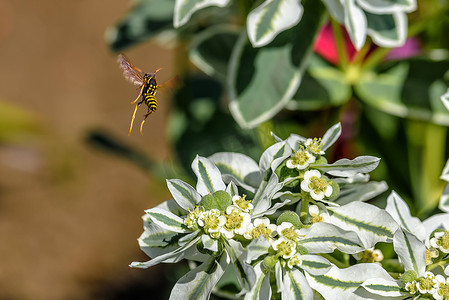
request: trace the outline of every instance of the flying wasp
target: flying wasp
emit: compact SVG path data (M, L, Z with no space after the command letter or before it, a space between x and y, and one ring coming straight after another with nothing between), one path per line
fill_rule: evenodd
M143 126L147 117L152 113L156 111L158 104L155 96L157 91L161 86L157 84L155 76L157 72L163 68L158 69L152 73L145 73L140 69L131 64L130 60L123 54L119 54L117 60L125 78L132 83L137 86L140 91L137 97L131 104L136 104L133 114L128 135L130 135L132 130L133 125L138 106L144 103L147 105L148 109L140 126L140 133L143 134L142 132ZM139 98L141 100L138 102Z

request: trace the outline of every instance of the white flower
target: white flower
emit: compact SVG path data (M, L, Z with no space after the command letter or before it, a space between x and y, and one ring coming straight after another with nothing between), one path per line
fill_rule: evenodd
M325 196L327 197L331 196L333 191L332 187L327 180L321 177L321 173L317 170L311 170L305 172L303 181L301 183L301 189L306 192L309 192L311 196L314 200L322 200Z
M439 274L435 276L435 280L437 281L436 290L433 294L434 299L440 300L449 298L449 278L445 278L441 275Z
M237 207L232 205L227 208L225 217L226 221L220 231L225 237L229 239L233 238L236 233L242 235L246 233L248 225L251 223L251 218L250 214L242 211Z
M236 196L233 196L232 201L234 205L235 206L239 208L245 212L249 212L248 213L253 209L253 205L251 202L251 200L246 200L246 195L243 195L242 197L238 195L234 195Z
M321 212L317 205L309 205L308 210L310 218L310 223L314 223L321 222L325 221L329 219L329 215L328 212L323 210Z
M291 258L296 252L296 243L291 240L283 236L278 239L272 243L272 248L275 250L285 259Z
M225 224L226 222L226 217L222 215L218 209L211 209L211 210L203 212L200 213L197 222L200 227L203 227L203 230L207 233L211 235L212 237L217 238L221 229Z
M430 239L429 244L433 247L440 250L442 252L446 254L449 253L449 232L447 231L443 232L435 232L434 237Z
M299 150L296 152L294 154L286 163L286 166L291 169L298 168L296 169L302 170L308 167L309 165L310 164L315 162L315 156L301 146Z
M325 154L325 152L321 150L321 138L313 138L315 139L308 138L305 143L306 149L316 154L321 155Z
M411 294L415 294L417 292L416 283L417 283L414 279L414 281L406 283L405 287L405 291L406 290Z
M272 237L276 231L277 226L274 224L270 224L270 220L268 218L264 217L262 218L258 218L248 225L247 230L244 234L245 239L253 239L257 238L261 236L265 237L268 241L272 241Z
M301 236L300 234L300 230L296 229L294 225L288 222L283 222L279 225L278 225L276 230L280 237L283 237L295 242L299 240Z
M418 279L417 280L417 284L416 286L418 290L421 294L427 294L425 293L433 294L436 290L437 285L437 281L435 279L435 275L431 272L425 272L424 276Z
M298 253L297 253L294 255L288 260L287 265L290 269L294 267L292 266L297 266L301 265L302 261L300 258L301 255Z

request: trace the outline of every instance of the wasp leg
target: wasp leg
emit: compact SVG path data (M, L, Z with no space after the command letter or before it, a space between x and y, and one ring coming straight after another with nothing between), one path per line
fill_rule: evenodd
M139 93L137 97L134 101L131 102L131 105L137 102L138 100L141 96L143 92L143 90L145 86L145 84L142 84L142 86Z
M131 122L129 131L128 136L130 135L132 130L133 124L135 117L138 106L138 104L136 104L135 109L133 113L132 119Z
M147 117L154 111L149 110L147 114L146 113L142 122L141 121L140 132L142 136L143 134L143 126Z

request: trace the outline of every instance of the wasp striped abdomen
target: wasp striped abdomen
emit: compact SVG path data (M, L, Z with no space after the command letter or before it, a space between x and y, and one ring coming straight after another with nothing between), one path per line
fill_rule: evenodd
M135 104L135 108L133 114L128 135L132 134L131 133L134 121L138 106L144 103L147 105L148 109L147 113L145 115L140 127L140 132L142 135L142 129L146 119L150 114L157 110L157 101L155 97L158 87L155 77L157 72L163 68L158 69L154 72L149 74L142 72L142 70L132 65L128 58L122 54L118 54L118 62L120 67L123 71L125 78L132 83L137 86L140 91L137 97L131 104Z

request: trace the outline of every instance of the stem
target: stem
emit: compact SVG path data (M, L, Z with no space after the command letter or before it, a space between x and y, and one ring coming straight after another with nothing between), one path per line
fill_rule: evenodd
M334 264L339 268L345 268L349 267L349 264L344 263L340 261L334 257L329 254L318 254L321 256L325 258L330 261L330 262Z
M346 49L344 43L342 31L339 23L332 18L331 19L331 25L333 30L337 48L338 54L340 59L339 60L339 65L341 69L346 69L346 68L348 64L348 59Z
M302 197L301 202L301 206L300 219L303 224L306 222L307 217L308 213L309 197L305 196L307 197Z
M448 262L448 260L442 260L436 263L431 264L427 266L427 271L430 271L437 267L442 267L440 268L444 269L444 267Z

